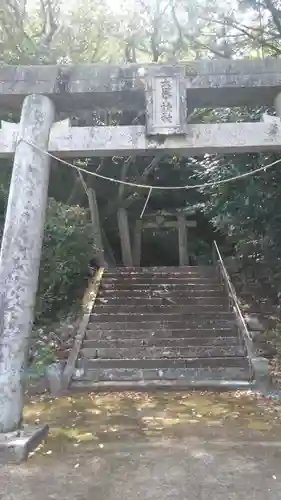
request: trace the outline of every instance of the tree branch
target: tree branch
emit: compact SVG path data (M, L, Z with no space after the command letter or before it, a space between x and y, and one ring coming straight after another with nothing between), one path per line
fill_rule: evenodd
M209 51L215 55L222 58L229 58L229 55L227 55L223 52L218 51L218 50L211 46L197 40L195 36L190 34L184 33L181 26L176 14L175 8L173 5L172 9L172 13L175 24L178 32L178 36L177 45L180 46L179 43L181 43L182 47L186 47L185 39L190 41L193 45L193 48L203 48Z
M2 28L5 32L8 40L14 42L14 49L20 57L24 54L24 50L22 47L22 40L27 42L31 46L33 50L37 50L34 41L26 33L24 29L23 20L23 16L21 16L19 10L18 12L17 6L12 3L11 0L7 0L6 8L7 6L8 8L3 9L4 19L3 18ZM15 26L14 35L11 39L10 28L9 30L10 23ZM8 16L9 20L5 19L5 15Z
M137 184L144 183L150 173L154 170L161 160L163 158L164 154L163 152L159 152L153 159L145 169L143 173L136 179L135 183ZM125 208L128 208L136 199L140 197L140 193L134 192L125 199L123 205L121 205Z
M226 17L222 20L207 18L203 16L199 16L203 20L215 24L224 25L222 24L227 23L229 27L231 27L243 34L249 39L265 46L271 50L277 55L281 54L281 49L279 49L275 45L271 43L267 40L263 38L264 32L260 27L250 27L243 24L239 24L235 21L228 17ZM253 35L250 31L254 31L258 32L258 36Z
M267 8L270 12L275 25L281 37L281 14L279 10L277 9L276 8L273 3L272 0L264 0Z
M109 203L108 204L105 210L102 219L103 217L103 221L116 211L121 206L126 208L132 204L140 196L136 191L126 198L123 202L119 198ZM163 152L159 152L153 159L145 169L143 173L137 177L135 184L144 183L148 175L152 172L164 156Z

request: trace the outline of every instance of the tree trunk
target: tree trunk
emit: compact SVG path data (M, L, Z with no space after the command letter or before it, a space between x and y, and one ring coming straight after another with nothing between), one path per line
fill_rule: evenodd
M133 266L133 263L131 247L130 233L128 219L126 210L124 208L120 208L117 213L119 231L121 246L122 261L124 266Z
M87 193L91 218L92 225L93 229L94 244L96 248L96 255L98 259L98 265L104 268L105 262L104 251L102 237L102 232L100 224L99 212L95 190L92 188L88 188Z

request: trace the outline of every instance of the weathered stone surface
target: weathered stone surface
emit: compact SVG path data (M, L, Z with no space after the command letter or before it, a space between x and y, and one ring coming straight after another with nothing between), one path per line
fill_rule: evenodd
M95 314L104 314L107 316L114 315L117 321L119 315L130 314L136 315L147 314L161 314L165 315L170 314L180 315L185 314L201 314L203 315L215 313L220 314L228 314L228 305L223 303L218 305L216 304L207 305L203 304L195 305L197 304L187 304L168 303L159 305L151 303L148 295L148 299L146 305L127 304L121 307L118 304L114 305L109 304L99 305L95 307Z
M229 336L221 337L213 332L213 336L209 336L204 337L204 332L200 332L200 337L197 330L194 333L195 337L189 337L185 336L185 330L181 330L181 336L175 338L162 336L161 332L157 332L157 335L153 335L149 331L144 340L142 337L146 334L142 330L142 336L136 336L136 332L126 332L127 336L120 338L120 332L117 338L118 331L112 332L117 334L111 338L107 331L103 332L99 332L93 339L87 338L83 344L83 348L89 348L98 350L101 349L113 348L117 349L127 347L133 347L154 346L170 348L179 347L187 347L193 349L193 346L210 347L214 348L216 346L239 346L239 340L237 336Z
M276 112L276 119L280 119L281 115L281 93L279 92L276 96L274 100L274 105Z
M106 276L122 275L131 274L156 274L165 275L173 273L175 275L202 275L204 276L209 275L213 275L217 276L217 271L211 266L168 266L146 267L138 267L134 266L132 267L117 267L113 269L106 271Z
M47 438L49 430L48 425L40 426L36 426L24 425L23 429L14 432L6 433L0 433L0 465L6 464L12 462L20 463L21 462L27 460L29 454L43 442Z
M256 389L263 393L267 393L272 387L272 380L269 371L269 363L267 359L263 357L253 357L251 360L252 365L254 372L255 385Z
M45 210L47 202L48 184L50 165L49 158L36 150L21 139L16 148L3 236L0 259L0 316L1 320L0 339L0 432L11 431L18 428L21 422L23 406L23 397L22 378L25 367L25 357L27 352L29 336L31 332L33 320L33 309L36 295L44 224ZM53 104L48 97L32 95L26 98L23 106L21 122L19 128L19 138L24 138L35 143L42 148L47 148L49 133L55 113Z
M196 359L192 358L168 359L110 359L84 359L83 361L88 368L99 369L142 369L157 369L180 368L186 369L193 368L196 370L201 368L210 369L216 368L220 369L232 367L246 369L248 366L248 360L243 357L223 357L217 358L213 357L211 358L200 358Z
M198 336L200 331L200 339L206 343L215 343L216 338L219 345L221 338L228 337L233 337L236 333L235 328L229 328L225 325L214 328L206 326L199 326L195 324L191 328L187 325L181 322L164 326L150 321L137 324L133 322L129 323L99 323L90 324L86 336L87 340L107 340L124 339L128 338L145 340L153 345L159 340L172 339L174 342L184 338L186 343L190 343L194 339L199 343Z
M2 110L12 110L19 109L25 96L32 93L43 94L52 97L58 108L67 111L95 108L112 107L145 109L144 87L147 74L159 75L163 70L173 76L175 68L182 67L185 74L185 83L188 93L188 102L190 107L214 107L264 104L272 105L281 85L281 59L269 58L261 60L220 60L192 61L176 67L172 66L151 65L141 66L134 64L123 66L97 65L57 66L1 66L0 71L0 105Z
M127 383L127 388L136 388L142 386L164 387L168 381L173 381L175 386L198 388L208 387L219 388L222 381L226 381L226 386L230 387L229 382L242 381L250 384L251 372L249 361L235 325L235 316L222 296L219 300L212 298L205 304L206 298L202 297L200 305L195 302L190 304L187 299L175 300L173 304L161 305L151 299L151 293L160 292L165 285L162 280L182 281L184 289L190 282L194 282L194 289L198 291L198 286L204 284L206 291L221 283L214 267L204 267L185 268L185 272L181 278L180 268L164 269L120 269L105 273L104 281L118 283L117 287L125 282L131 286L120 298L119 302L104 294L104 287L101 288L98 301L93 310L78 365L82 370L82 375L78 379L76 388L89 388L98 389L119 388L118 383ZM138 293L136 285L141 282L145 288L146 300L143 294L140 299L133 298L130 304L131 289ZM119 297L117 288L115 297Z
M113 359L127 359L131 358L136 359L168 359L195 358L202 357L206 358L214 356L214 357L233 356L244 356L244 351L243 347L235 345L233 346L200 345L194 346L188 346L186 341L186 346L179 346L177 342L174 342L174 346L170 346L164 345L159 347L151 346L146 346L144 340L144 345L136 347L129 346L121 347L109 346L104 348L96 347L84 347L80 353L86 358Z
M232 313L223 312L219 313L205 313L200 311L200 318L198 312L184 314L186 313L184 311L165 314L165 312L153 313L127 313L122 311L117 315L97 314L93 313L91 316L91 323L111 323L116 324L117 322L124 323L130 322L135 324L137 328L142 321L155 322L168 321L169 323L178 322L184 322L186 328L195 325L200 328L204 325L212 325L214 328L222 326L231 326L235 320Z
M59 395L62 390L63 386L62 376L63 370L63 363L58 362L50 365L47 369L47 377L50 391L53 396L55 396Z
M202 290L189 290L183 291L185 290L165 290L158 292L155 290L149 290L149 297L161 298L170 297L174 300L185 301L185 303L191 300L195 301L199 300L200 301L205 299L207 303L212 300L217 300L219 299L226 300L225 294L223 294L220 290L216 291ZM103 289L103 301L108 300L116 300L121 301L125 297L129 299L143 299L148 296L145 288L140 288L137 290L119 290Z
M263 332L265 328L264 327L261 323L259 319L256 315L250 314L245 314L245 320L247 325L249 329L250 330L254 332Z
M163 153L172 154L176 151L182 155L195 155L209 153L229 153L269 151L279 151L281 147L281 122L271 122L249 123L196 124L187 124L184 136L167 137L160 140L154 137L147 137L145 126L99 127L68 127L64 125L52 127L48 149L54 154L65 157L76 157L111 156L119 153L123 155L137 154L142 155L153 154L160 149ZM8 127L6 123L0 130L0 157L8 157L14 154L15 150L17 134L17 125L13 124Z
M122 284L130 285L133 287L143 284L147 285L147 287L156 284L161 292L163 289L165 292L166 286L173 284L180 284L187 287L192 285L196 287L199 285L219 287L221 282L217 281L214 281L215 273L213 276L209 274L204 276L200 275L194 275L188 276L176 274L170 274L165 277L160 274L154 273L156 274L147 275L143 274L139 275L131 274L133 275L128 274L130 273L122 275L116 275L111 278L106 275L104 279L104 283L107 284L121 285Z
M188 283L181 281L171 281L168 283L163 282L159 284L159 283L150 284L149 289L151 291L155 291L160 290L162 294L162 292L188 292L193 295L198 295L204 292L216 293L221 291L223 287L219 284L215 285L210 285L206 291L206 282L200 283L202 282L196 283L192 281ZM145 291L147 288L147 283L131 283L127 282L119 283L113 283L110 281L106 281L108 282L103 282L101 287L103 291L114 293L122 291L124 293L129 293L133 291L137 292L141 291Z
M184 134L187 115L186 88L184 78L184 67L175 67L171 68L163 68L159 72L159 74L155 74L155 71L149 72L146 81L145 95L146 99L146 129L148 135L173 135Z
M152 380L159 381L172 380L176 383L181 381L181 380L190 385L196 381L207 381L211 382L217 380L223 381L224 380L248 380L248 374L247 367L238 366L226 367L213 367L212 369L202 368L187 368L176 367L164 368L146 368L137 369L129 368L119 368L97 369L93 368L87 370L87 376L80 378L81 382L86 380L99 381L154 381Z
M167 294L157 294L154 292L148 292L140 296L130 296L130 292L126 298L126 304L124 304L124 296L119 297L117 296L111 296L106 295L106 298L101 298L97 300L96 305L118 306L121 308L125 305L128 306L161 306L168 306L172 304L179 306L216 306L220 309L229 305L229 302L226 297L212 297L210 298L205 296L201 297L192 297L192 294L186 294L182 296Z
M211 377L208 379L199 378L197 380L193 378L163 379L157 379L121 380L74 380L71 387L73 391L81 392L88 391L96 391L100 392L103 391L107 392L112 391L149 391L162 390L171 391L190 390L213 391L225 392L223 391L253 390L254 386L252 382L245 379L246 373L242 371L237 379L237 373L231 372L231 376L236 375L236 378L224 379Z

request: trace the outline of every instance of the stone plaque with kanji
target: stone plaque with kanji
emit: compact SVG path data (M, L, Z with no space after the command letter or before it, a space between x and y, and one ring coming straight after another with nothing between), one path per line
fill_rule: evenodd
M148 135L171 135L184 134L185 132L187 110L186 107L186 91L184 79L183 68L173 67L161 67L157 70L152 71L148 74L146 82L146 127Z

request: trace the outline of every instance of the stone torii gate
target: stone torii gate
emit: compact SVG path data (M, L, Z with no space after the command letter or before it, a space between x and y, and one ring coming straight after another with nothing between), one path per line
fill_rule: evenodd
M190 213L186 214L183 210L176 210L174 211L161 211L153 213L149 213L142 219L138 219L135 224L134 239L132 253L132 258L128 253L128 247L123 249L124 245L122 247L125 258L128 266L134 266L139 267L141 263L141 254L142 232L147 229L153 230L166 229L173 229L177 230L178 236L178 248L179 256L178 260L179 266L184 266L189 265L188 236L188 228L194 228L197 224L195 220L186 220L186 216L191 214Z
M167 66L150 65L146 66L130 65L119 67L93 65L85 66L50 66L24 67L0 66L0 109L4 112L21 112L20 124L3 123L0 132L0 158L15 157L0 258L1 302L0 370L0 433L17 430L21 424L23 405L22 375L25 365L25 355L32 326L34 305L37 286L50 168L50 159L42 150L63 158L122 155L153 155L160 151L167 154L194 155L209 153L227 153L277 151L281 150L281 61L277 59L253 61L214 61L190 62L185 65ZM233 106L252 106L261 105L275 106L277 117L268 117L260 123L187 124L187 117L194 108ZM110 109L130 110L146 110L146 125L85 127L72 127L69 120L55 123L56 116L69 115L78 110L104 108Z

